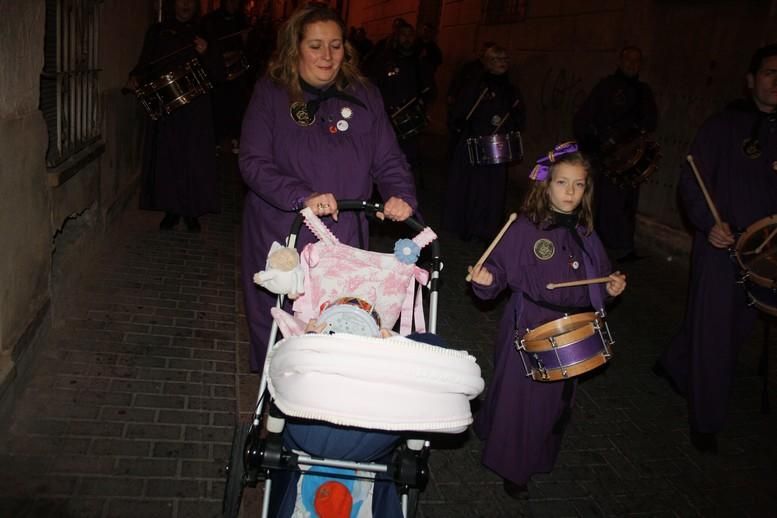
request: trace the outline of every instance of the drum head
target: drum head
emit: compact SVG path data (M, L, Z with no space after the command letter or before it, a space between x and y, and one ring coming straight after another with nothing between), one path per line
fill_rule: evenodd
M760 286L773 289L777 287L777 214L757 221L748 227L746 231L737 239L735 255L738 262L749 280Z

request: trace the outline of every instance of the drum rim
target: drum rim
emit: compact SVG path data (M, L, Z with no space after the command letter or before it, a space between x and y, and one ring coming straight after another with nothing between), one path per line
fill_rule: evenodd
M541 371L532 366L531 369L531 376L533 380L543 382L549 382L567 380L590 371L608 362L610 358L606 358L603 350L597 354L584 360L568 365L561 367L555 367L545 370L547 377L543 377ZM561 373L565 368L567 375L565 376Z
M602 322L601 318L595 311L578 313L570 315L566 315L550 321L528 330L523 336L521 340L523 343L548 342L550 337L560 337L578 331L582 328L585 328L585 324L592 324L597 321ZM558 327L562 322L571 325L582 323L583 325L568 329ZM553 331L558 331L552 334L546 335Z

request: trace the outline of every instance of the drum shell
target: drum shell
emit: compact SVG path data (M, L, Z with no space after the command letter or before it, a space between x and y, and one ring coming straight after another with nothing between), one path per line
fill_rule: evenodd
M777 235L772 235L773 232L777 232L777 214L759 220L750 225L737 239L733 255L740 269L741 281L747 292L749 304L770 315L777 316L777 263L774 259L777 254ZM763 250L758 254L750 254L756 249L766 242ZM764 237L752 244L751 240L756 237Z
M470 164L473 165L495 165L508 163L522 159L523 155L522 139L520 131L513 131L508 133L497 134L474 137L469 137L466 141Z
M630 184L636 186L647 180L657 169L662 156L660 152L660 146L646 134L631 135L621 144L611 142L608 146L604 146L602 164L604 174L614 183L618 185Z
M136 91L137 98L152 119L157 120L188 104L196 98L208 92L213 87L199 61L195 58L172 68L167 72L147 82Z
M569 379L594 369L606 363L612 356L610 346L614 344L605 321L595 313L590 312L563 317L537 327L527 332L520 341L518 346L527 375L536 381L548 382Z
M391 121L395 131L396 135L399 140L405 140L418 134L429 124L423 107L420 103L416 102L405 109L391 116Z

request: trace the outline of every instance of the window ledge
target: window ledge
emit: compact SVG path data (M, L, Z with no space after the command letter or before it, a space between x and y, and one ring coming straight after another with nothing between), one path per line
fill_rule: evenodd
M48 169L47 176L47 185L52 188L61 186L68 180L74 176L88 164L95 160L105 152L105 142L102 140L98 140L70 157L63 163L55 167Z

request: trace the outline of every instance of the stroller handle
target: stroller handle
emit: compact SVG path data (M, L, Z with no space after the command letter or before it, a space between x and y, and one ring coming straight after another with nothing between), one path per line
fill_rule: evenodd
M384 204L379 202L373 202L365 200L342 199L337 201L337 207L339 211L362 211L374 214L384 210ZM415 231L420 232L426 227L412 216L399 223L403 223ZM292 234L297 235L304 221L302 214L298 213L292 225ZM435 239L430 245L433 258L438 262L440 257L439 240Z

